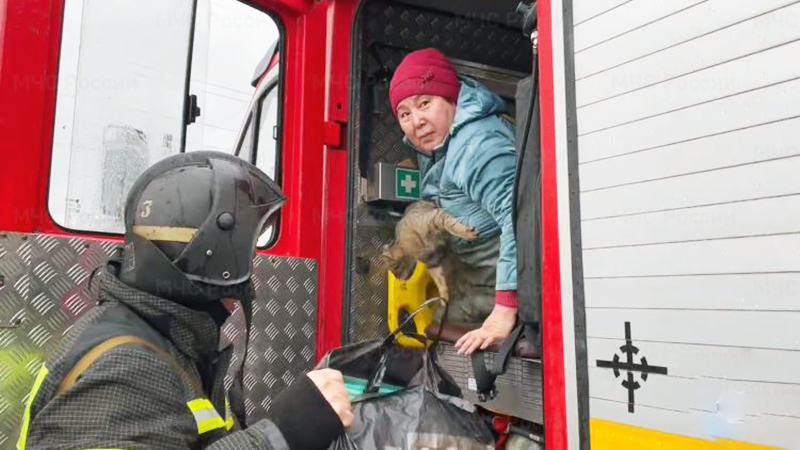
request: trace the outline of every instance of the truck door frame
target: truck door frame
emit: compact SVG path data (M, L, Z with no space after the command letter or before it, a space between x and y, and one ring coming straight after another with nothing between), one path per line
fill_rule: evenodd
M572 0L538 0L538 12L540 65L542 201L542 251L543 263L542 286L543 355L545 418L545 438L548 448L589 448L589 395L582 265L579 190L577 172L577 120L575 94L575 74L572 35Z

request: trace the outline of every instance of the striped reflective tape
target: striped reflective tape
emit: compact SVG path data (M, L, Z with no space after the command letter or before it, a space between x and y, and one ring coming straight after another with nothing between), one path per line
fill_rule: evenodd
M132 228L133 233L143 237L151 241L165 241L187 243L191 241L199 230L197 228L158 226L153 226L137 225Z
M31 407L41 387L49 373L47 367L43 364L40 369L30 392L27 402L24 414L23 421L17 444L17 450L25 450L27 442L30 421Z
M232 429L234 425L234 421L233 416L230 405L227 395L226 394L225 403L225 410L226 415L225 420L226 429L230 430Z
M210 401L204 398L199 398L186 403L193 414L198 427L198 434L203 434L207 432L226 427L226 423L216 410Z

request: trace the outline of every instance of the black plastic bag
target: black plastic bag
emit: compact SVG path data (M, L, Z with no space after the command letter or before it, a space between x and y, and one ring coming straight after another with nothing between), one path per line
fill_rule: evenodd
M333 368L343 373L353 403L354 421L346 436L341 437L329 448L333 450L438 449L486 450L494 448L494 438L486 422L476 413L473 405L460 397L460 389L444 370L436 362L435 344L428 350L401 348L394 342L393 335L382 341L370 341L354 344L332 351L319 363L318 368Z

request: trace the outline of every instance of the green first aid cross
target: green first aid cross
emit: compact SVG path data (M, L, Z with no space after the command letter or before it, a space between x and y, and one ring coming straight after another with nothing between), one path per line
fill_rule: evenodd
M420 173L416 170L397 168L395 172L396 188L396 197L403 199L420 199Z

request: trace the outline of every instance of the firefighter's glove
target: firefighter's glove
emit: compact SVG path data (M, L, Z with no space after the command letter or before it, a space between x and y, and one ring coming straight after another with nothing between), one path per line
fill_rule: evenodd
M275 399L267 415L278 427L292 450L305 450L326 449L340 436L345 432L345 427L352 424L353 418L352 408L344 386L343 375L339 372L328 368L310 372L305 376L301 376Z

